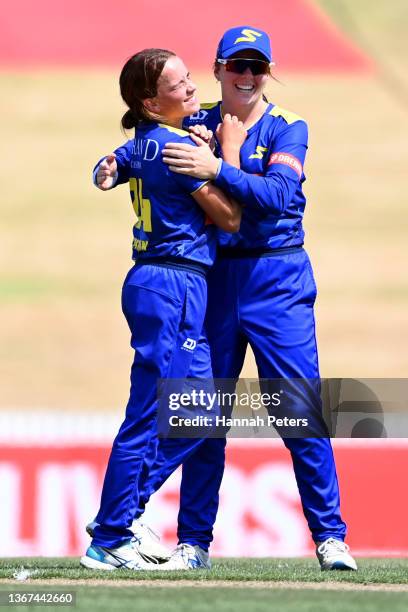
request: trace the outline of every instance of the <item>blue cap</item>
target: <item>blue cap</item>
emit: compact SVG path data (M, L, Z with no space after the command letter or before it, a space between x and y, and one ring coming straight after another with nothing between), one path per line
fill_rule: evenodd
M249 26L242 26L229 29L224 34L218 46L216 58L227 59L238 52L249 49L253 49L259 52L266 58L268 62L272 62L272 53L270 40L268 34L260 29Z

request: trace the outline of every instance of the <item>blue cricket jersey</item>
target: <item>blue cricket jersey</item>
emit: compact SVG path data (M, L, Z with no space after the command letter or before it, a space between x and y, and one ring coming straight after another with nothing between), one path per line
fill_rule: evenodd
M278 248L303 244L304 235L302 221L306 201L301 187L305 179L303 168L307 146L308 132L306 123L298 116L273 104L268 104L263 116L248 131L248 135L240 151L241 170L223 161L220 173L214 183L226 193L244 205L240 231L234 235L219 231L219 243L223 246L233 246L241 248ZM222 121L221 102L210 104L203 104L199 112L185 120L184 126L203 124L215 132L217 125ZM217 143L216 155L223 156Z
M185 142L187 137L190 144L194 144L186 131L153 122L145 122L137 127L134 138L115 150L118 172L117 184L129 182L131 199L137 220L133 228L133 259L137 261L160 257L176 257L190 259L205 265L210 265L214 262L216 246L216 230L214 226L207 223L205 214L195 201L191 194L208 182L172 172L162 160L162 150L168 142Z

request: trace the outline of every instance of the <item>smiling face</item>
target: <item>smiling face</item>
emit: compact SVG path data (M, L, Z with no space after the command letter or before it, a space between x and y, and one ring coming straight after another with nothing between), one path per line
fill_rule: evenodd
M157 95L153 98L149 98L144 101L144 105L151 113L159 117L162 122L173 126L180 127L184 118L199 111L200 105L198 98L196 96L196 86L191 79L190 74L188 70L181 59L176 56L172 56L167 61L159 78L157 85Z
M223 103L227 106L254 106L262 97L263 92L269 76L268 74L263 74L254 76L248 67L243 74L239 74L227 71L225 66L221 64L216 64L215 71L216 78L220 81L221 85ZM238 58L247 59L259 59L265 61L265 57L257 51L248 49L249 50L239 51L228 59Z

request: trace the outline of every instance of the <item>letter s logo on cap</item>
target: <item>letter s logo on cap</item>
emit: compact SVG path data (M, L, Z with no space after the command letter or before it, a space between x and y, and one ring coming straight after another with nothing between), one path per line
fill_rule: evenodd
M239 42L249 42L253 43L256 42L256 38L262 37L261 33L254 30L249 29L245 29L240 32L244 35L242 37L238 37L234 42L235 45Z

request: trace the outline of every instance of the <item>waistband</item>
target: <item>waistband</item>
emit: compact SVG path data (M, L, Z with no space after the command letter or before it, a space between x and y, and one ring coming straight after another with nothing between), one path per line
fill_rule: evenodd
M260 247L258 248L248 249L237 247L219 247L217 251L217 256L220 258L230 258L234 259L241 258L255 258L270 257L297 252L303 250L303 244L293 246L277 248Z
M155 266L181 270L201 275L205 278L209 270L209 266L186 258L181 258L169 256L170 257L156 257L139 259L135 261L135 266L146 265L151 265Z

